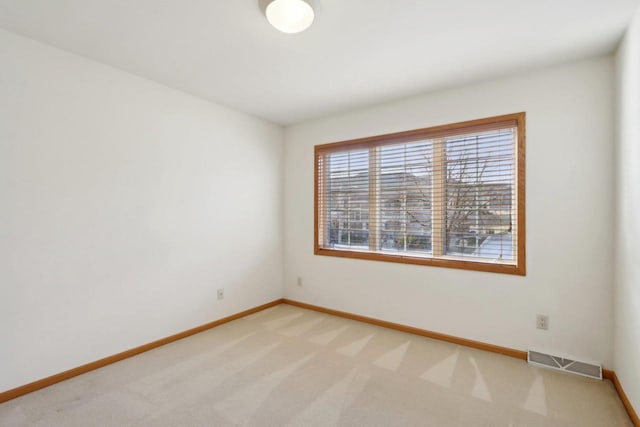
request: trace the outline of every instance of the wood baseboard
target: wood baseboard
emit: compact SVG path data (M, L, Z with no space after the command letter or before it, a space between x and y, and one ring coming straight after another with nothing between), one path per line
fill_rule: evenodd
M377 319L318 306L287 299L283 299L283 303L333 315L370 324L430 338L496 353L524 360L527 360L527 352L510 348L495 345L449 335L422 329Z
M25 385L0 393L0 403L4 402L49 386L54 384L128 358L204 331L265 309L281 304L284 299L278 299L270 302L196 327L134 348L114 355L103 358L69 370L47 377Z
M636 427L640 427L640 418L628 398L615 372L612 371L612 376L611 380L631 420Z
M282 299L283 303L352 320L360 321L366 323L417 335L461 345L504 355L524 360L527 360L527 352L510 348L498 346L481 342L422 329L363 316L287 299ZM602 369L603 379L612 381L619 396L632 421L636 427L640 427L640 421L636 412L627 397L614 371L612 370Z
M602 369L602 373L603 379L605 379L613 381L613 379L614 371L606 369Z

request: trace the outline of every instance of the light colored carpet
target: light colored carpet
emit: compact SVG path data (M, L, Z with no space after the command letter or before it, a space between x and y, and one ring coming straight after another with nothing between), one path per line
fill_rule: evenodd
M337 426L580 426L632 426L611 383L533 367L520 360L428 339L285 305L280 305L208 331L78 377L0 405L0 425L5 426Z

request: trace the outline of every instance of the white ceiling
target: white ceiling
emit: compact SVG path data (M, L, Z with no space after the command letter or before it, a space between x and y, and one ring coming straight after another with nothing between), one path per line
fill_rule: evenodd
M293 35L280 33L269 25L260 6L265 0L0 0L0 27L99 61L212 101L250 113L280 124L290 124L325 115L515 71L608 52L614 49L640 0L318 0L315 23L305 32Z

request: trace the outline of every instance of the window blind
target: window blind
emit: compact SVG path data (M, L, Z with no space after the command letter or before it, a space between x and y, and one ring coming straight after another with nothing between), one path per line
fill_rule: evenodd
M316 205L316 253L320 254L465 268L524 274L524 211L524 176L524 113L501 117L318 146L315 151Z

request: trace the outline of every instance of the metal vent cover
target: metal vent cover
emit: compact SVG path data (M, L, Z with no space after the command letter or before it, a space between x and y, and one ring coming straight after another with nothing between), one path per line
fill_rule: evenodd
M602 379L602 366L588 363L551 355L530 350L528 352L528 363L535 365L546 367L558 370L572 373L592 378Z

